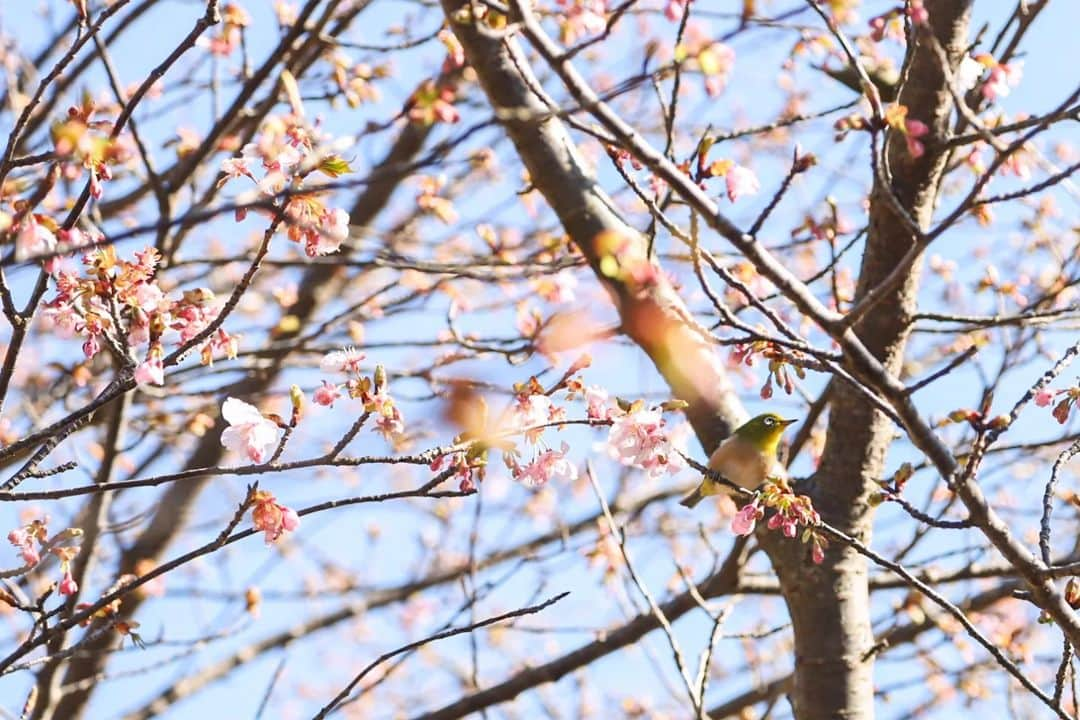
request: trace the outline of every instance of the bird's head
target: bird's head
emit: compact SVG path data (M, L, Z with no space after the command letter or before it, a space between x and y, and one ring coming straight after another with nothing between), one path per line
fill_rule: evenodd
M735 435L754 444L760 451L776 453L775 452L785 428L798 420L786 419L774 413L764 413L753 418L735 430Z

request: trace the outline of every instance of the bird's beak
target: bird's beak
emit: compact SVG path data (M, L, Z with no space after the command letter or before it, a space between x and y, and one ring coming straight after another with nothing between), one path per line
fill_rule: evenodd
M798 419L783 419L780 421L781 425L786 427L787 426L795 423L798 422Z

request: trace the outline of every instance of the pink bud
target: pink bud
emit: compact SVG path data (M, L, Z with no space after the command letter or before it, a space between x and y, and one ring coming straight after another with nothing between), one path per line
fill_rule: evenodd
M70 570L64 572L65 573L59 585L59 592L64 595L69 596L74 595L78 590L78 585L72 577Z
M20 554L24 562L28 566L36 566L41 560L40 555L36 548L33 547L33 545L27 544L21 550Z
M750 535L756 527L758 507L752 503L743 507L732 520L731 528L733 533L737 535L744 536Z
M285 531L292 532L299 528L300 524L300 519L296 511L291 508L283 506L279 506L282 512L282 526Z
M1046 407L1050 405L1053 401L1055 394L1053 391L1044 388L1036 392L1034 396L1034 401L1037 406Z
M92 336L86 340L83 345L83 352L87 359L92 359L100 349L100 345L95 337Z

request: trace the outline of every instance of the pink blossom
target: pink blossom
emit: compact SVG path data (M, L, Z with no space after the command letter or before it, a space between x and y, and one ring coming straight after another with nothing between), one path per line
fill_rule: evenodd
M429 464L429 468L434 472L438 473L452 467L454 471L452 476L459 479L459 489L463 492L471 492L475 490L475 483L473 479L474 468L470 467L464 452L456 452L446 455L441 455Z
M230 180L242 177L247 177L254 180L254 176L248 166L247 159L242 157L234 157L223 160L221 166L221 171L224 175L219 184L219 186Z
M361 369L361 362L366 358L365 354L354 347L348 347L341 350L328 353L320 362L320 369L324 372L360 373Z
M1020 179L1026 181L1030 179L1032 175L1030 162L1025 152L1022 150L1009 154L1006 158L1002 167L1002 173L1014 175Z
M255 496L252 511L252 522L256 529L264 532L266 545L277 541L287 532L293 532L300 527L300 518L294 510L277 502L275 497L272 493L265 491L258 491Z
M66 570L59 585L59 592L63 595L70 596L76 594L78 590L78 585L71 574L70 570Z
M526 433L526 438L531 442L535 443L544 430L536 427L548 423L552 410L552 401L548 396L540 394L518 395L516 401L511 410L510 423L510 429L517 431L533 428Z
M667 19L673 22L681 20L685 12L690 0L667 0L664 11L664 14Z
M222 416L230 426L223 431L220 444L229 449L244 453L253 462L262 463L277 443L279 428L275 422L265 417L254 406L232 397L226 399L222 407Z
M610 418L614 409L609 405L609 394L602 388L598 386L588 386L585 391L585 399L587 403L587 416L592 419L606 420Z
M97 336L91 336L84 342L82 347L84 354L87 359L92 359L100 350L100 345L96 337Z
M40 561L40 555L35 547L33 535L24 528L18 528L9 532L7 537L8 541L19 550L25 565L29 567L37 565Z
M1055 392L1045 388L1044 388L1037 391L1034 395L1034 401L1037 406L1046 407L1052 403L1056 394Z
M992 101L1009 95L1011 88L1018 85L1022 76L1022 62L1015 61L1007 64L995 64L990 69L990 74L982 88L982 93L986 99Z
M126 297L127 302L131 305L147 313L151 313L158 309L164 300L164 294L160 288L154 282L141 282L136 285Z
M905 119L905 135L909 154L914 158L919 158L924 154L925 150L924 144L918 138L924 137L929 133L929 129L927 125L919 120L911 119Z
M562 26L561 40L567 44L571 44L582 37L599 34L606 29L606 22L607 4L606 0L555 0L565 15L566 19Z
M871 29L870 36L875 42L880 42L885 38L888 27L888 22L886 16L874 16L868 23Z
M911 0L911 1L906 11L913 25L921 25L927 23L929 19L929 13L923 4L923 0Z
M399 408L392 404L383 408L378 414L376 419L375 430L380 433L388 440L395 436L401 435L405 429L402 415Z
M20 554L24 562L28 566L36 566L41 560L38 550L31 544L25 544L20 550Z
M348 213L341 209L327 209L320 218L319 226L305 236L305 253L310 257L332 254L340 249L341 245L348 236L349 232L348 222L349 218Z
M293 532L300 527L300 519L298 514L294 509L280 505L282 512L282 528L288 532Z
M332 407L335 401L341 397L338 386L323 379L322 386L316 389L313 395L314 402L323 406Z
M645 469L650 479L656 479L665 472L674 473L682 469L684 462L665 430L665 423L659 411L643 409L615 418L611 427L606 445L610 456L627 466L633 466Z
M30 214L21 222L15 241L15 255L17 262L30 258L51 253L56 248L57 239L53 232L39 222L34 215Z
M163 365L162 352L159 344L155 344L151 349L147 357L136 369L134 378L138 385L157 385L159 386L164 384L164 370Z
M732 521L731 526L732 532L737 535L744 536L750 535L754 531L759 515L759 507L754 503L749 503L742 508L735 516Z
M824 560L824 550L821 545L815 542L812 546L812 560L814 564L821 564Z
M756 195L760 189L760 184L755 174L749 169L739 165L734 165L725 173L727 195L730 201L734 202L744 195Z
M550 479L561 479L567 481L573 481L579 476L576 466L565 457L570 448L566 443L562 443L560 451L548 450L540 454L531 462L525 466L519 468L515 475L516 479L525 482L533 487L540 487L546 484Z

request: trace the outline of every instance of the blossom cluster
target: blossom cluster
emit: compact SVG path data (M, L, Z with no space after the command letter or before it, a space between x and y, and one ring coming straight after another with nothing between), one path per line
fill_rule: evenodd
M7 537L8 541L18 549L25 566L30 567L37 565L41 559L39 546L44 546L48 539L47 518L43 519L35 519L28 524L10 531Z
M757 355L766 359L768 372L766 381L759 393L762 399L772 398L774 380L789 396L793 391L795 386L787 367L791 368L799 379L805 379L804 364L806 360L799 351L786 350L772 342L762 341L734 345L730 358L734 365L753 366Z
M633 403L618 403L613 407L607 405L605 392L598 388L590 388L587 397L589 417L610 420L611 425L605 445L609 456L626 466L636 467L645 470L648 478L656 480L664 474L676 474L686 467L683 455L686 440L685 425L671 430L663 414L664 406L648 407L640 400Z
M512 432L523 432L528 444L537 445L542 443L542 436L547 425L566 419L566 410L554 403L549 392L545 391L534 376L528 382L516 384L514 399L507 413L506 428ZM545 447L538 448L533 459L524 465L518 461L518 450L510 448L504 449L503 458L513 478L534 488L542 487L552 480L575 481L579 475L577 467L568 457L569 447L564 441L558 450Z
M320 363L320 369L325 373L347 376L344 384L323 380L321 385L315 392L313 398L317 404L330 407L341 397L343 387L349 398L362 400L365 412L375 416L375 429L389 441L400 436L405 432L404 418L398 405L389 394L385 369L380 364L371 376L363 375L361 365L366 355L353 347L348 347L325 355Z
M134 253L134 261L120 260L114 246L101 246L93 249L84 256L85 276L61 269L55 273L56 295L45 304L44 317L60 335L83 338L82 350L87 359L93 358L105 343L124 358L135 348L148 346L144 359L136 368L135 377L140 384L162 385L164 381L162 336L169 330L177 332L177 344L184 345L200 334L217 316L220 310L211 291L203 288L183 292L179 298L170 300L158 284L155 276L160 256L151 246ZM216 352L230 358L237 356L237 339L219 328L202 342L200 350L203 364L211 364Z
M79 554L81 547L77 545L57 546L58 541L82 536L81 529L68 528L50 539L48 532L48 517L33 520L27 524L11 530L7 536L8 541L17 549L24 563L24 570L29 570L41 562L41 552L46 550L60 560L61 579L56 588L63 595L68 596L76 594L79 587L71 572L70 562Z
M811 556L814 563L819 565L824 559L824 551L828 545L826 538L816 527L821 523L820 517L807 496L797 495L783 479L776 478L768 481L752 500L742 507L732 520L732 531L737 535L750 535L754 531L758 521L768 516L767 525L768 530L779 530L785 537L792 538L799 534L799 527L803 528L801 541L811 545Z
M57 156L61 161L61 173L64 180L73 181L79 178L85 169L89 174L89 187L91 198L100 199L103 193L102 183L113 178L113 167L126 162L133 157L133 149L127 136L113 137L114 123L109 120L95 120L94 116L100 110L91 95L85 94L79 104L69 107L66 118L54 124L50 130Z
M335 178L352 171L346 160L320 145L323 138L296 113L268 118L254 142L244 145L239 156L225 159L222 163L219 186L244 176L256 184L257 196L273 198L288 191L283 207L289 239L303 245L305 253L310 257L335 253L348 236L348 214L345 210L329 206L324 202L325 192L306 184L310 174L318 172L330 178ZM247 212L241 208L237 213L237 220L242 220Z

